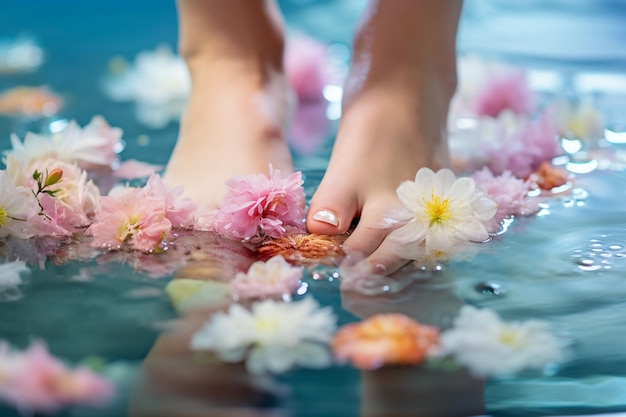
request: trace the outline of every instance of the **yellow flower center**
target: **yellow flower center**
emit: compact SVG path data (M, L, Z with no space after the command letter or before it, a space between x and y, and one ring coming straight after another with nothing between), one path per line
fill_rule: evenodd
M443 223L451 218L452 214L449 207L449 199L443 199L439 196L435 196L432 192L430 201L426 201L426 199L424 199L426 213L430 222L431 227L436 223Z
M278 323L275 319L261 318L256 318L254 321L255 326L259 331L268 333L270 332L274 332L278 327Z
M132 215L127 218L127 221L123 223L120 227L118 231L118 237L121 242L124 242L135 234L139 229L138 223L140 219L140 217L136 215Z
M506 327L499 333L498 338L500 342L506 345L513 346L517 346L521 345L523 341L520 337L519 332L516 332L514 328Z
M4 226L6 224L9 217L7 212L5 208L4 207L0 207L0 227Z

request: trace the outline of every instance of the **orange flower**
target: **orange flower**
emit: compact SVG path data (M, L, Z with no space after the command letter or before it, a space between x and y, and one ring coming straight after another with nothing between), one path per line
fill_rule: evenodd
M549 191L557 187L559 187L567 183L569 178L568 172L564 169L553 166L550 162L544 160L534 172L530 174L529 179L537 185L540 189Z
M62 102L59 96L43 87L17 87L6 91L0 95L0 114L20 114L34 116L42 115L47 116L51 116L57 113L61 109Z
M439 344L439 332L436 328L422 324L402 314L380 314L371 317L363 322L348 324L339 329L333 341L333 348L336 358L341 361L349 361L357 368L371 370L379 368L385 365L414 365L423 361L426 357Z
M260 259L267 260L277 255L282 255L289 263L301 265L301 264L320 263L320 259L325 258L340 257L344 255L341 245L347 236L340 235L333 236L310 234L295 234L265 241L258 251Z

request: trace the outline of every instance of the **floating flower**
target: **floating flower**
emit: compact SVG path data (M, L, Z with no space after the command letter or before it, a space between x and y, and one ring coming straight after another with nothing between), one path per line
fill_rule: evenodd
M101 211L87 230L87 234L93 235L92 246L110 249L119 249L126 244L135 249L148 252L157 249L163 240L172 229L172 223L167 219L166 202L162 199L148 196L131 188L127 188L112 195L100 197Z
M338 258L345 255L341 246L346 237L345 235L322 235L298 233L264 241L257 251L261 259L266 260L278 255L284 257L286 261L296 264L323 263L325 258Z
M98 189L92 181L88 180L86 171L81 170L77 165L68 163L54 158L45 158L35 159L25 164L21 163L13 155L9 154L6 159L7 168L17 185L31 188L38 200L41 211L41 215L37 222L38 234L59 235L71 235L77 231L90 225L93 219L100 210L99 195Z
M210 321L191 338L191 349L212 351L222 360L228 362L238 362L246 358L246 366L249 371L256 374L268 371L276 373L283 372L296 365L312 368L322 368L331 364L332 358L327 345L331 340L336 327L336 319L329 307L320 308L318 303L310 297L299 302L285 303L267 300L253 304L251 312L238 304L232 305L226 313L220 312L213 315Z
M16 185L10 175L5 171L0 171L0 237L4 237L11 236L25 239L33 236L37 234L36 222L38 221L39 207L37 199L30 188Z
M496 204L477 188L471 178L456 178L453 172L447 169L440 170L436 173L425 167L418 171L415 181L405 181L397 189L398 197L406 210L410 214L408 223L393 231L389 235L397 255L406 259L423 260L424 256L448 254L470 242L484 242L490 237L485 226L496 214Z
M166 204L166 216L174 228L192 228L195 222L195 216L197 209L197 205L189 198L183 196L183 187L181 186L170 189L167 187L160 176L156 174L151 174L144 189L147 196L163 200Z
M529 193L531 186L531 182L516 178L512 175L510 171L506 171L496 177L486 166L483 169L474 173L472 178L478 186L484 189L486 193L497 205L497 210L491 226L488 228L490 232L497 232L501 221L507 217L521 215L528 215L538 212L540 199L533 197L529 197Z
M134 101L136 105L136 114L139 122L153 128L161 128L167 125L170 121L179 119L191 90L191 79L186 65L182 57L173 53L169 47L159 47L152 51L143 51L138 54L131 66L123 59L116 58L111 61L111 75L105 84L105 91L113 100L124 101Z
M290 266L280 254L273 257L266 262L260 261L253 263L246 273L238 272L230 284L234 295L240 298L254 298L275 297L279 298L293 294L297 289L303 273L301 267Z
M531 120L524 116L517 116L510 112L505 111L495 120L491 121L491 133L483 132L492 139L483 146L488 157L487 165L494 174L500 174L507 170L511 171L517 178L525 178L543 162L548 161L563 153L558 140L558 129L548 111L537 120Z
M227 192L216 211L212 215L212 230L218 234L231 239L256 242L261 241L266 237L277 238L290 233L304 232L304 210L305 196L301 171L294 173L286 178L282 178L279 170L274 170L271 166L269 176L262 174L233 177L226 182Z
M157 174L152 174L144 188L128 187L117 187L112 189L107 197L101 197L101 211L92 224L85 233L95 236L91 245L113 249L119 249L126 243L132 248L146 252L156 250L173 228L190 228L195 222L195 215L197 207L191 200L182 196L182 187L169 189Z
M6 91L0 95L0 114L38 116L52 116L58 112L62 106L62 102L60 97L46 88L40 87L17 87Z
M414 365L422 362L438 346L439 332L436 328L422 324L402 314L380 314L371 317L361 322L346 325L339 329L333 340L333 351L339 361L350 361L356 368L371 370L379 368L385 365Z
M81 169L111 168L118 161L117 152L121 150L121 139L122 133L121 129L110 127L102 117L96 116L83 129L73 120L60 132L48 135L39 135L29 132L22 143L16 135L11 136L12 151L8 152L27 165L36 159L47 158L55 158L70 163L76 163Z
M461 310L459 315L455 320L452 328L443 332L440 337L441 347L441 354L453 356L458 363L467 367L476 377L497 376L514 373L527 368L540 369L549 364L561 361L563 357L561 344L549 331L547 323L535 320L516 323L504 322L494 311L486 309L479 309L466 305Z
M541 163L537 169L530 174L529 181L531 182L543 190L549 191L562 186L568 183L570 175L565 169L556 167L546 160L545 162Z
M11 288L16 287L21 284L21 279L20 274L30 271L23 261L12 261L14 262L5 263L0 265L0 293L7 288Z
M0 74L12 74L32 72L38 69L44 61L44 53L41 47L32 39L28 37L20 36L16 38L8 38L0 39Z
M475 112L480 116L496 117L505 110L509 110L517 114L529 114L532 109L532 94L527 81L526 75L523 71L515 70L499 75L492 78L478 91L473 104Z
M43 342L36 341L32 343L28 349L23 352L11 350L6 343L0 341L0 399L23 411L51 413L71 404L101 405L110 400L114 394L114 387L106 380L85 367L70 369L59 360L52 356Z

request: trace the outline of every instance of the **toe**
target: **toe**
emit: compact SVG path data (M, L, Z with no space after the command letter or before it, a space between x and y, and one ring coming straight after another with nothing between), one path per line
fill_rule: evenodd
M363 261L373 273L384 275L391 275L409 262L409 261L398 256L393 249L392 244L390 244L389 239L385 239L368 258Z
M307 228L310 233L334 235L343 233L347 231L352 221L357 214L357 209L358 205L357 200L353 193L344 191L347 189L339 184L330 184L329 181L323 180L311 201L307 217Z
M390 203L391 199L379 199L378 202L369 202L363 209L361 217L357 226L348 239L344 242L344 247L347 253L357 253L364 257L369 257L382 243L386 237L395 227L390 225L385 219L385 213L389 212L393 209Z

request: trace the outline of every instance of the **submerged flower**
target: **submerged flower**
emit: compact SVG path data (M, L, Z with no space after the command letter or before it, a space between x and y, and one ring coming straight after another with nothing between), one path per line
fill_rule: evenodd
M467 367L471 373L478 377L506 375L528 368L540 369L549 364L561 361L563 357L562 347L556 337L550 333L546 322L534 320L522 322L504 322L494 311L486 309L479 309L466 305L455 320L452 328L443 332L441 336L441 354L453 356L458 363Z
M440 170L436 173L425 167L418 171L415 181L405 181L397 189L398 196L406 210L411 213L409 222L389 234L396 254L406 259L420 260L431 255L441 258L440 254L448 254L459 249L469 242L484 242L490 237L485 226L496 214L496 204L477 188L471 178L456 178L453 172L447 169Z
M85 367L70 369L59 360L51 355L43 342L33 342L28 349L22 352L11 350L7 344L0 342L0 399L23 411L51 413L71 404L102 405L111 399L114 393L114 387L110 382Z
M264 241L262 245L258 248L257 252L262 259L266 260L275 256L279 255L285 258L289 262L296 264L311 263L323 263L325 258L337 258L345 255L341 246L346 237L345 235L322 235L298 233Z
M238 362L246 358L247 369L253 373L262 373L267 371L276 373L283 372L296 365L312 368L321 368L330 365L332 361L328 346L336 327L336 319L329 307L320 308L318 303L311 298L306 298L299 302L285 303L267 300L253 304L251 312L238 304L231 305L227 313L220 312L213 315L210 321L191 338L191 349L212 351L222 360L228 362Z
M282 178L279 170L275 170L270 167L269 177L263 174L233 177L226 182L227 192L216 211L212 215L212 228L216 233L235 240L252 241L260 241L266 237L277 238L289 233L304 232L304 211L305 197L301 172L294 173L286 178Z
M348 324L339 329L333 341L333 351L339 361L350 361L355 367L370 370L379 368L385 365L414 365L423 361L438 346L439 332L436 328L422 324L402 314L380 314L371 317L363 322Z
M296 291L303 273L301 267L290 266L280 254L273 257L266 262L260 261L254 262L246 273L238 272L230 284L233 293L240 298L278 297L289 296Z

